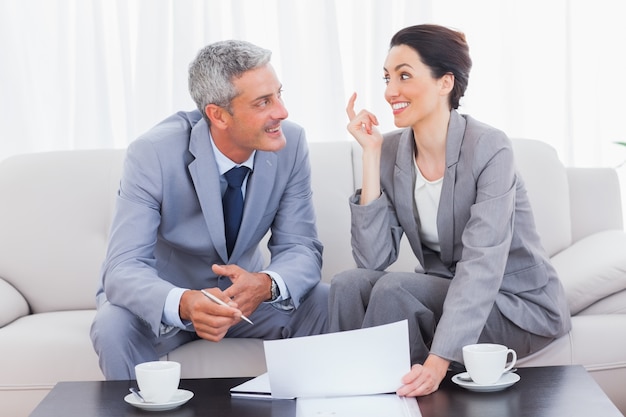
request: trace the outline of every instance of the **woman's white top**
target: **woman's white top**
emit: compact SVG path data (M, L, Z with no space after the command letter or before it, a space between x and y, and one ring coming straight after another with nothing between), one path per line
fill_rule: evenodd
M414 196L420 223L420 226L418 231L423 244L436 252L440 252L440 247L437 226L437 215L441 192L442 187L443 177L433 181L430 181L424 178L417 164L414 160L417 175L414 190Z

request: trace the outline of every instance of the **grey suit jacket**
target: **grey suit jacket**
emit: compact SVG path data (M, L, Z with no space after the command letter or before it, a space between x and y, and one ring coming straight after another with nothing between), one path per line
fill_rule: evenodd
M118 195L107 254L103 264L101 286L98 292L98 306L107 299L112 303L126 308L149 324L153 332L158 336L165 300L172 287L197 289L217 286L224 289L232 283L228 278L216 277L211 268L212 264L234 263L251 272L267 269L281 274L296 308L310 289L320 281L322 246L317 237L310 184L310 166L304 129L285 120L281 125L288 143L280 152L256 151L253 170L248 179L242 224L232 255L228 258L226 249L219 174L209 137L208 125L198 111L178 113L168 118L134 141L128 148ZM269 229L273 234L268 244L273 255L269 265L265 265L258 244Z
M446 149L446 165L436 222L439 235L441 252L437 253L422 245L418 231L419 222L414 201L414 141L411 128L386 133L382 151L381 174L382 197L366 206L358 206L358 192L351 199L353 253L359 267L383 270L396 260L401 237L404 232L424 272L452 279L430 352L446 357L455 357L463 345L476 342L494 305L508 318L520 327L532 333L548 337L559 337L571 328L569 312L562 286L539 239L523 181L516 171L511 143L504 133L452 110L448 131Z

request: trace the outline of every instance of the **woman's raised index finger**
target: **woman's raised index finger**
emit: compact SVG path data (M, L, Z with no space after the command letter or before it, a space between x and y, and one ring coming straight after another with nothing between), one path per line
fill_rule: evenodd
M354 106L356 99L357 95L355 91L351 96L348 102L346 109L347 114L350 120L352 120L356 115L355 111L354 110Z

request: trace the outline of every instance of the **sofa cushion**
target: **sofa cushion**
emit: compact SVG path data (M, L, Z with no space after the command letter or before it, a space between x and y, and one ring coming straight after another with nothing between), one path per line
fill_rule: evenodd
M588 315L611 314L621 314L626 315L626 290L622 290L598 301L579 312L578 315Z
M78 310L76 311L62 311L28 315L20 318L2 328L0 332L0 387L7 389L29 389L45 387L52 388L58 381L69 380L100 380L104 379L98 365L98 358L92 346L88 331L95 315L95 310Z
M626 362L624 352L626 352L626 338L622 337L626 329L626 321L622 315L609 314L593 316L580 316L572 317L572 331L557 339L543 349L523 358L519 358L516 364L521 367L564 365L578 364L583 365L589 371L626 368ZM598 346L598 341L602 341L602 346Z
M612 230L594 234L578 241L568 248L553 257L552 261L563 283L572 316L576 314L585 308L610 295L626 289L626 234L621 230Z
M183 345L171 352L163 359L181 362L181 378L187 378L249 377L256 376L267 371L264 352L264 345L262 339L244 338L226 338L217 343L199 339ZM219 360L207 360L207 358L219 358Z

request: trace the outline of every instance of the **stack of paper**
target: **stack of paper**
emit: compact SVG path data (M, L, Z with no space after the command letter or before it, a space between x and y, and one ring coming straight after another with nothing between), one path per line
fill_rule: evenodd
M361 417L387 415L400 416L421 416L415 399L399 397L394 393L401 385L401 379L410 369L410 357L408 339L408 325L405 321L375 327L344 332L264 342L266 361L268 372L245 383L231 389L231 396L283 399L297 398L297 416L357 416Z
M421 413L415 398L403 397L399 397L394 394L379 394L375 395L344 397L304 398L298 398L296 404L296 417L400 417L404 416L409 417L421 417Z

